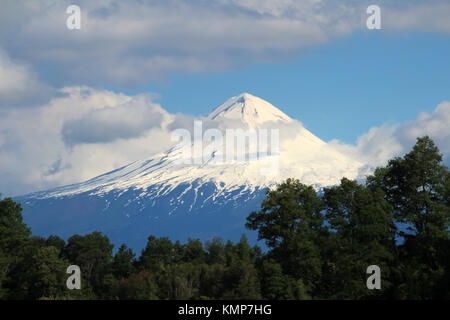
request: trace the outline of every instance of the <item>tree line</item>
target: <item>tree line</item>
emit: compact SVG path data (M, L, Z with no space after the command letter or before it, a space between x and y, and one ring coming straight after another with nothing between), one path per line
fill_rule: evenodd
M442 162L442 156L432 140L426 136L418 139L412 150L404 156L390 160L386 166L378 168L363 183L343 178L339 184L319 191L294 179L289 179L268 191L259 211L251 212L247 219L246 228L257 231L259 240L264 240L268 249L264 253L260 247L250 245L244 235L238 243L215 238L203 243L197 239L188 239L187 243L151 236L139 257L123 243L113 255L113 246L107 236L97 232L85 235L74 235L66 241L57 236L43 237L31 235L31 231L23 221L20 205L9 198L0 200L0 299L450 299L450 246L449 233L450 211L450 171ZM82 286L80 290L68 290L66 286L68 265L77 265L81 268ZM381 271L381 290L369 290L366 285L368 265L378 265Z

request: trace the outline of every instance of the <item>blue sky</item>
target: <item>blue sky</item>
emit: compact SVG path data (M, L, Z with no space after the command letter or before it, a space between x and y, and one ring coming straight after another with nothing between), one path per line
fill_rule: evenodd
M230 71L177 75L171 75L162 83L152 84L122 91L128 94L136 94L142 92L156 92L162 96L156 100L161 103L167 111L196 115L204 115L233 95L243 92L249 92L270 102L292 117L303 122L308 129L324 140L339 139L348 143L355 143L357 138L374 126L379 126L386 123L396 123L415 119L418 113L424 111L431 112L441 101L450 100L450 39L448 35L432 33L408 32L393 34L381 31L368 31L351 35L307 50L291 61L280 63L261 63Z

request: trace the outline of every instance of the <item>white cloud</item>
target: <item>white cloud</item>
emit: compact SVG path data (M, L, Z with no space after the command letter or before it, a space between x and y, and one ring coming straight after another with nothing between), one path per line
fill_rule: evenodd
M401 6L392 2L391 3L392 7L387 7L383 11L384 29L396 31L405 30L416 30L438 32L450 33L450 3L447 1L438 1L420 2L416 1Z
M88 179L136 160L146 158L169 147L172 143L165 126L173 118L159 106L151 101L151 96L143 95L132 97L105 90L98 90L86 87L69 87L62 90L65 96L53 98L46 106L28 109L11 109L0 118L0 193L14 195L72 183ZM70 141L65 141L62 134L64 126L74 121L83 124L82 129L88 131L84 137L79 131L73 136L65 136ZM119 124L117 133L112 126L120 116L124 122ZM138 130L129 134L134 123ZM92 134L92 130L97 130L97 135ZM82 140L87 137L92 141Z
M319 44L339 36L366 29L366 9L373 1L347 0L343 1L321 0L204 0L183 1L177 0L151 1L130 0L125 2L117 0L94 1L81 0L76 3L81 7L82 19L81 30L67 30L65 22L67 18L66 9L71 1L27 1L7 0L2 2L0 14L0 41L11 56L18 57L45 70L52 70L48 77L54 82L64 79L66 84L106 85L112 84L124 87L156 81L163 81L168 74L174 73L230 70L253 63L272 61L279 62L296 57L303 48ZM384 31L419 30L450 33L450 3L443 1L403 1L385 0L378 2L382 10L382 27Z
M417 137L428 135L435 141L441 152L444 156L444 162L450 166L450 102L445 101L438 105L431 114L426 113L422 113L413 121L392 125L386 125L371 128L368 133L361 136L358 140L356 146L343 143L337 140L330 141L330 145L332 145L342 152L349 155L360 162L365 163L373 167L385 165L388 160L396 156L400 156L410 151L415 142Z
M12 60L5 51L0 48L0 108L7 108L29 106L47 102L52 93L52 89L39 81L37 77L30 67L25 64L19 63Z
M148 97L144 95L140 95L123 104L113 107L105 107L100 109L96 109L86 114L79 118L67 120L63 125L62 130L63 141L68 145L72 146L85 143L105 143L114 141L118 139L128 139L142 136L147 131L153 128L160 128L168 114L158 105L150 102Z

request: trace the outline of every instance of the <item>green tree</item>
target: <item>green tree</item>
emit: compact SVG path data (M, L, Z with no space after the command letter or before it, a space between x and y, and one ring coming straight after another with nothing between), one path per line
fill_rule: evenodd
M236 245L236 255L238 259L250 261L253 257L252 256L253 252L251 247L248 242L248 238L243 234L240 239L240 240Z
M15 255L27 246L30 245L30 240L31 230L23 223L22 210L21 206L10 198L6 198L0 201L0 248L5 255Z
M247 228L258 231L258 240L264 239L271 250L270 256L280 263L285 273L303 281L309 292L313 292L321 276L322 267L321 254L319 245L320 239L325 232L323 215L321 213L323 206L322 200L311 186L307 186L294 179L288 179L283 183L279 184L276 189L267 191L267 198L263 200L260 211L251 213L247 219Z
M113 246L107 236L103 235L100 232L96 231L85 236L75 235L69 238L66 246L63 252L63 257L72 263L80 267L82 276L87 280L87 284L91 285L93 290L98 296L102 296L102 290L104 277L110 273L113 256L112 255Z
M206 241L205 248L206 246L206 262L209 264L224 264L226 261L224 245L223 239L216 237L211 240Z
M62 296L67 292L66 283L66 269L70 263L59 258L59 251L55 246L40 247L35 254L31 257L27 272L29 278L28 293L32 298L37 299L45 297L49 298Z
M66 244L64 240L58 236L54 235L50 235L46 240L45 246L52 246L56 248L57 248L59 256L62 256L64 248Z
M224 276L225 291L222 297L224 299L245 299L243 300L261 299L261 295L260 286L257 269L255 267L251 262L244 260L234 260L230 266L226 270Z
M178 264L173 264L165 265L156 276L159 290L158 296L163 299L183 300L194 299L198 299L200 296L200 282L201 266L191 263L182 263Z
M407 154L402 158L397 158L390 160L387 167L376 171L374 176L368 179L370 185L378 184L385 192L388 200L394 207L397 220L407 224L409 233L420 238L435 238L448 239L449 233L450 209L448 197L448 168L442 164L442 156L433 141L426 136L418 139L412 151ZM401 233L402 236L408 237L408 233Z
M142 251L139 261L140 266L146 270L155 271L159 271L163 265L167 265L170 264L177 259L178 252L175 249L174 245L170 239L166 237L157 238L153 236L149 236L146 247Z
M446 296L446 291L438 289L444 283L448 282L448 258L442 255L449 245L449 223L450 219L449 192L449 169L442 164L442 156L434 143L429 137L418 138L412 150L404 156L390 160L385 168L378 168L372 177L368 177L368 184L383 189L386 194L386 198L393 207L396 220L399 226L399 234L405 241L399 246L400 262L398 266L396 281L398 290L394 290L394 296L401 298L420 299Z
M264 261L261 270L261 286L262 294L265 299L274 300L279 300L292 298L289 294L285 276L282 269L281 265L273 261Z
M369 188L354 181L343 178L340 185L324 189L324 199L327 221L335 234L330 237L328 257L326 266L329 273L325 276L331 287L339 290L332 293L332 297L356 299L379 293L380 292L367 290L365 282L367 277L366 268L370 265L378 265L383 271L383 290L389 288L389 283L386 278L389 274L389 266L394 259L395 237L396 228L394 224L391 205L386 201L384 192L379 188Z
M194 239L188 238L188 240L187 244L183 246L182 257L182 261L185 262L189 262L198 263L196 264L204 263L205 259L205 253L202 242L198 239L192 240Z
M120 299L127 300L151 300L158 299L157 292L158 289L153 276L149 272L145 271L142 271L136 274L132 274L129 278L122 280L120 284L119 295Z
M133 253L132 249L128 248L125 244L122 244L119 249L115 255L113 260L112 269L114 276L118 279L123 279L128 277L136 271L134 266L136 262L135 258L135 254Z
M206 299L219 299L222 297L225 290L225 280L224 276L226 271L226 267L225 263L215 263L208 265L203 265L201 270L200 279L200 296Z
M9 291L8 290L5 286L5 282L6 282L11 263L12 258L8 256L4 253L2 249L0 249L0 300L6 298Z
M27 297L26 279L26 275L23 271L25 264L24 262L30 249L31 243L30 237L31 233L30 229L23 223L22 210L21 206L10 198L0 199L0 298L20 299Z

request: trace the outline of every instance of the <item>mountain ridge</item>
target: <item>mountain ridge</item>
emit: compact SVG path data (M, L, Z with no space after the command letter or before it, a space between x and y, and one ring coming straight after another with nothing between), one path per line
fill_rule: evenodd
M198 237L204 240L217 235L237 239L245 232L252 240L257 238L244 229L245 219L250 212L258 209L266 191L288 178L299 178L303 183L314 185L318 188L338 183L342 177L355 178L360 174L361 164L337 152L297 122L266 101L246 93L229 99L210 113L207 118L225 127L230 124L251 130L277 127L280 132L280 146L278 154L244 161L220 162L210 162L214 152L206 163L178 163L181 151L177 145L164 152L143 160L139 160L83 182L21 196L16 198L23 205L25 221L40 235L58 234L66 237L76 233L100 230L108 234L117 246L122 242L130 243L138 250L148 235L168 236L181 240L190 237ZM263 175L261 169L275 159L277 163L276 172Z

